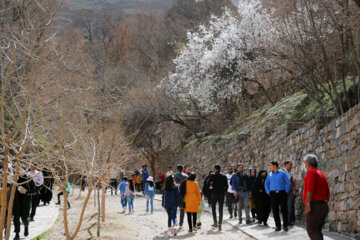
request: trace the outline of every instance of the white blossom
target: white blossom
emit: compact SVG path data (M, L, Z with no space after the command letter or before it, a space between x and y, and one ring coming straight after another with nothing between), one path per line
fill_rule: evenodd
M190 100L195 100L204 111L213 111L218 109L219 101L238 94L242 91L242 79L258 77L254 68L258 63L258 57L253 56L260 49L265 48L267 44L271 42L275 31L271 23L270 16L262 6L260 0L240 0L238 9L240 18L233 16L229 9L225 9L221 17L212 16L208 26L200 25L197 32L189 32L187 36L187 43L186 47L182 52L174 61L176 68L174 73L170 74L168 82L163 82L161 86L166 86L169 94L178 96L180 100L190 103Z

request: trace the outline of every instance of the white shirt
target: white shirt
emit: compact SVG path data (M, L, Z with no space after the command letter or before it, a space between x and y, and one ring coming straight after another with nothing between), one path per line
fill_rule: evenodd
M35 170L33 171L29 171L27 174L28 176L32 178L35 184L35 186L40 187L42 184L43 186L44 180L42 172L38 171L39 170Z
M228 187L227 192L230 193L234 193L232 189L232 187L230 183L231 177L232 179L233 174L226 174L227 179L228 183Z
M283 170L286 174L288 176L289 182L292 176L292 174L290 171L289 173L285 167Z

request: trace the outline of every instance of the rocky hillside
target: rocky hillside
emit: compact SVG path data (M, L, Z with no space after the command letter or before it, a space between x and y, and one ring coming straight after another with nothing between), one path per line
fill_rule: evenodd
M173 5L173 0L68 0L66 4L65 9L71 11L75 11L80 9L85 8L96 10L104 10L108 9L117 10L123 10L121 11L136 9L145 9L150 7L162 9L168 9Z

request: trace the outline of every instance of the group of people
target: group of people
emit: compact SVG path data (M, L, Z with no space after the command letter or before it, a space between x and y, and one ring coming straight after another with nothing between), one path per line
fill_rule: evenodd
M42 200L43 205L50 204L53 194L52 189L54 180L50 171L43 169L42 171L38 170L36 164L30 164L28 168L24 165L21 166L17 172L18 176L14 198L12 211L15 236L14 240L20 239L20 219L24 226L24 236L29 236L29 222L35 221L36 211ZM6 191L6 215L7 217L9 203L11 194L12 184L8 183L6 187L1 188ZM10 167L9 172L10 176L14 174L14 170ZM58 196L59 204L62 192L59 192ZM6 229L6 220L4 228L1 233ZM68 195L70 189L68 184ZM64 184L64 180L60 181ZM69 202L67 207L70 207Z
M299 193L297 182L292 172L292 161L285 161L283 170L279 168L278 162L274 161L270 163L270 173L263 169L256 173L256 169L250 169L246 174L243 164L239 163L235 169L231 166L227 168L227 175L221 173L221 165L215 165L213 169L205 179L201 191L194 172L184 171L184 166L178 165L175 174L171 169L166 173L165 182L162 192L162 205L168 214L168 235L176 235L178 230L183 227L185 213L186 213L190 233L196 232L201 226L201 216L205 206L203 198L207 198L212 210L213 222L212 227L222 231L223 213L223 207L225 202L231 218L238 218L239 224L243 223L242 213L245 209L245 223L250 224L256 220L258 224L268 226L267 221L272 210L275 223L275 231L289 231L288 227L294 224L295 218L295 211L294 202ZM304 162L307 172L304 180L303 201L305 205L306 227L310 239L323 239L322 231L328 211L328 204L330 193L326 176L317 168L319 159L314 155L305 155ZM119 186L124 213L128 203L129 208L129 214L133 214L133 202L135 194L135 190L132 179L124 177ZM153 213L153 201L156 190L153 177L147 174L146 178L142 178L144 185L144 195L147 200L146 212ZM282 216L282 225L280 217L280 208ZM179 220L177 216L178 209L180 213Z
M143 191L144 197L147 199L146 204L146 212L152 214L153 212L153 202L156 191L155 183L153 177L149 175L146 165L143 165L141 173L134 173L136 177L134 181L134 176L130 179L124 176L123 176L121 181L117 188L120 191L121 203L123 210L125 214L127 206L129 210L128 214L134 214L134 204L133 204L135 196L136 191ZM141 183L144 183L144 185L140 187L136 187L137 183L133 183L141 176Z

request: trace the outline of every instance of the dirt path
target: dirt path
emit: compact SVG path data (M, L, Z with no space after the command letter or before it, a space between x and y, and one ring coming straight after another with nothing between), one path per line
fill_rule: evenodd
M107 192L106 201L106 222L102 224L100 239L122 239L130 240L134 239L149 240L153 240L168 239L165 234L167 227L167 215L160 202L155 200L154 203L154 214L146 214L146 200L142 197L137 197L134 202L135 208L135 212L132 216L121 213L120 197L117 194L112 196ZM246 239L251 239L236 228L234 228L227 224L223 224L223 230L220 232L211 228L212 220L212 216L205 212L202 218L203 228L196 233L190 234L188 232L187 220L184 221L184 229L175 237L171 237L171 239L191 239L202 240L215 239L219 240ZM81 229L77 239L96 239L96 235L97 207L94 207L93 196L89 203ZM50 240L64 239L64 230L62 218L61 212L59 218L53 228L40 239L52 239ZM75 223L79 217L81 208L81 202L74 200L78 194L75 193L70 199L72 207L69 211L69 218L71 222L70 226L71 232L75 227ZM82 194L82 200L85 194Z

